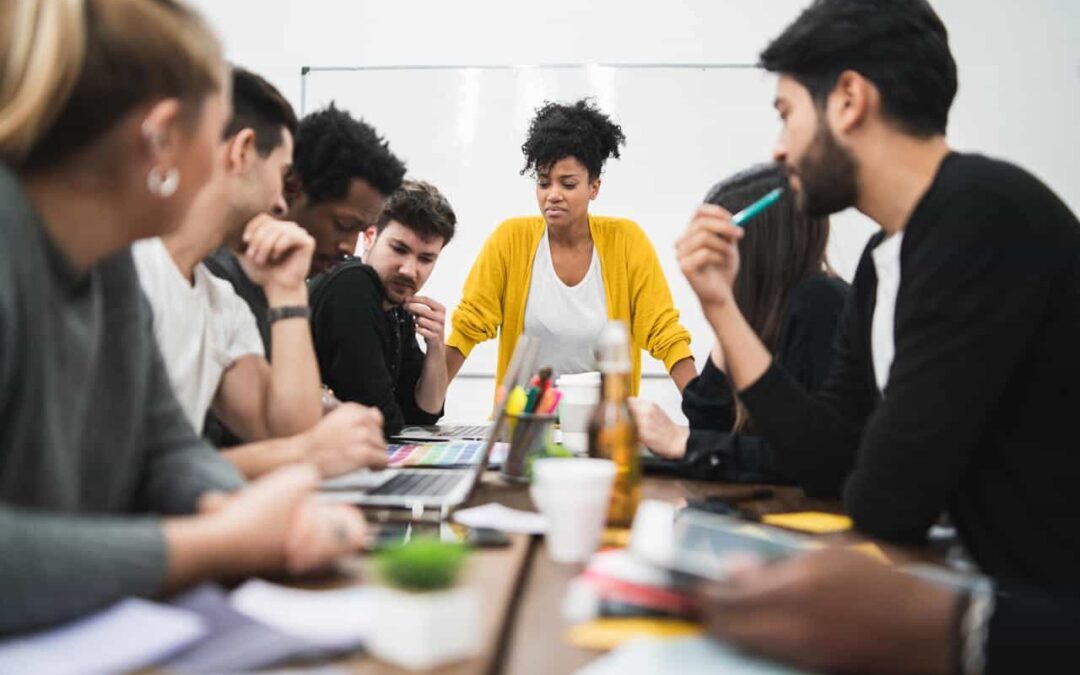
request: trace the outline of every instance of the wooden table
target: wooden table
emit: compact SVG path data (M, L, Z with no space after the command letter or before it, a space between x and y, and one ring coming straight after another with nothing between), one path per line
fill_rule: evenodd
M511 534L511 546L500 549L478 550L470 557L462 583L481 589L483 608L483 650L477 658L430 672L459 675L495 673L556 675L573 672L599 657L602 653L577 648L564 641L565 625L562 620L561 607L568 585L582 570L582 566L557 564L550 560L542 538ZM733 485L646 476L642 489L642 499L658 499L677 503L713 495L729 500L738 500L741 507L756 514L810 510L840 512L839 503L809 499L798 488L788 487ZM495 473L488 473L469 502L472 506L498 502L517 509L534 510L526 488L502 482ZM362 654L335 664L357 673L400 673L407 672ZM347 578L306 587L341 586L360 582L370 577L370 559L358 558L349 563ZM882 547L889 557L901 561L932 558L932 554ZM774 494L768 499L749 502L739 500L760 487L769 487ZM852 535L836 535L833 540L850 542L860 540Z
M604 653L581 649L567 643L563 637L567 627L561 619L561 605L567 586L584 568L580 565L565 565L552 562L542 539L537 540L530 563L504 664L504 672L519 675L573 673ZM657 499L676 503L713 495L726 499L738 499L763 486L727 485L684 480L646 477L642 487L642 499ZM807 499L799 488L771 487L774 495L771 499L740 503L740 507L755 513L779 512L814 509L835 512L839 510L838 504Z

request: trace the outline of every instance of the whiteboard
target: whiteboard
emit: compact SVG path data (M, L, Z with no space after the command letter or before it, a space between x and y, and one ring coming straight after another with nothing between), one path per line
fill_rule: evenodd
M531 178L518 174L525 162L520 149L534 111L546 100L568 102L589 96L622 127L628 141L620 159L607 162L599 197L590 205L590 213L630 218L640 224L654 244L683 323L693 336L693 352L701 364L713 340L695 297L679 271L673 245L696 207L714 182L756 163L768 161L780 124L772 109L775 78L751 66L590 65L522 67L413 67L313 69L304 74L302 109L307 113L331 103L370 123L389 141L391 149L407 163L409 177L431 181L448 197L459 219L457 233L440 258L424 293L452 308L460 301L462 285L486 237L506 218L539 213ZM832 265L849 279L874 224L851 211L835 219L828 252ZM461 373L493 376L497 357L495 339L476 348ZM664 374L663 364L644 355L643 373Z

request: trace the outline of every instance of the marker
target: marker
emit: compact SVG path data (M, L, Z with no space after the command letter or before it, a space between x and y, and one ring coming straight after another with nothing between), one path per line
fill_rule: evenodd
M542 392L541 391L540 387L534 385L527 390L526 401L523 412L527 414L533 414L536 410L537 405Z
M525 407L527 400L527 395L524 389L520 386L516 386L511 391L508 397L506 405L506 413L511 416L516 416L521 414Z
M747 222L757 216L766 209L778 201L785 189L779 187L772 190L762 197L733 216L731 221L736 225L742 227Z
M562 396L562 392L556 389L551 389L550 392L553 392L550 403L547 408L542 411L546 414L551 414L555 413L557 409Z
M542 392L540 398L535 407L535 411L541 414L547 414L550 410L552 403L555 399L554 395L555 391L551 387Z

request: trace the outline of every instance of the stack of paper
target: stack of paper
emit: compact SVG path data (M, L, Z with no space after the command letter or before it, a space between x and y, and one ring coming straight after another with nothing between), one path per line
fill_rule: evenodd
M97 672L120 672L144 668L191 644L206 634L205 624L197 615L185 610L161 605L131 597L89 617L49 630L0 642L0 674L33 673L37 675L60 675Z

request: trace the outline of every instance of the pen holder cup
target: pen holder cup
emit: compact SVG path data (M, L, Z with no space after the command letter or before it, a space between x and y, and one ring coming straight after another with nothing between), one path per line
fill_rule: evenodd
M543 454L552 437L552 428L557 416L553 414L531 414L523 413L518 415L506 414L506 435L510 445L507 457L502 466L501 474L509 482L528 483L530 478L527 470L530 457Z

